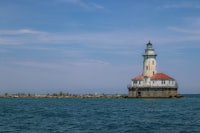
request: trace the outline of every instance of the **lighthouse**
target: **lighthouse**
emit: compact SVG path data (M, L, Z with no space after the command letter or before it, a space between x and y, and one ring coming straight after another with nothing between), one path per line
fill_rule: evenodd
M164 73L158 72L157 71L157 64L156 59L157 55L155 51L151 42L150 41L146 44L145 53L141 56L143 56L143 70L142 74L137 76L132 79L130 84L128 86L128 96L131 97L135 97L140 98L138 97L157 98L161 98L166 97L164 98L171 97L178 97L179 95L177 94L178 86L177 81L173 78Z

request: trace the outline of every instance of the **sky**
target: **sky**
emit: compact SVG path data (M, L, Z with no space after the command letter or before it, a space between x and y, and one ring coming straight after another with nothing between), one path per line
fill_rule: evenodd
M142 73L143 54L147 43L151 41L157 54L157 71L162 72L176 79L179 85L178 93L185 94L200 94L200 88L199 80L200 70L200 0L105 0L8 0L0 0L0 93L48 93L61 92L79 94L97 93L112 94L128 94L127 86L131 81L132 78Z

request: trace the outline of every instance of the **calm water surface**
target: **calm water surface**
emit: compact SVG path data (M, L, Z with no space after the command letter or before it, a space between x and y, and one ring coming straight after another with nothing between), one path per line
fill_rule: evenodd
M99 133L110 132L116 132L121 133L126 132L135 133L139 132L150 133L188 133L200 133L200 95L186 95L186 98L174 99L13 99L5 98L7 99L0 98L0 132L3 133L40 133L60 133L64 132L82 133L95 132Z

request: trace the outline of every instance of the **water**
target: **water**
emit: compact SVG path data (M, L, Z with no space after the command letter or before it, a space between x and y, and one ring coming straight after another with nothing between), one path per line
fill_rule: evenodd
M127 132L135 133L139 132L150 133L188 133L193 132L200 133L200 95L188 95L184 98L176 99L8 99L10 98L0 99L0 133L7 133L13 132L18 133L60 133L64 132L83 133L93 132L97 133L114 132L122 133Z

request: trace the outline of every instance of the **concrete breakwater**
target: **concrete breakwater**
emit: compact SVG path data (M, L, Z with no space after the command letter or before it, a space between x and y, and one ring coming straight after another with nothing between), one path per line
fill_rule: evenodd
M16 94L9 94L5 93L5 94L0 95L0 98L128 98L128 96L127 95L119 94L66 94L62 93L56 94L57 93L51 94L26 94L22 93Z
M29 94L31 93L27 94L26 93L10 94L6 93L4 94L0 94L0 98L134 98L132 97L127 96L129 95L123 94L73 94L65 93L60 92L60 93L56 94L58 93L48 94ZM164 97L167 98L181 98L185 96L178 94L176 96L172 97ZM144 98L162 98L160 97L141 97ZM134 97L137 98L142 98L140 97Z

